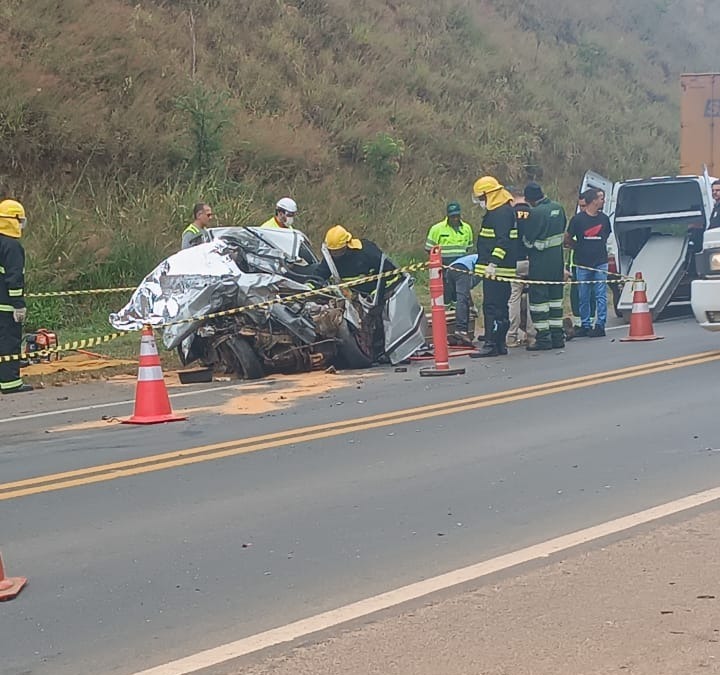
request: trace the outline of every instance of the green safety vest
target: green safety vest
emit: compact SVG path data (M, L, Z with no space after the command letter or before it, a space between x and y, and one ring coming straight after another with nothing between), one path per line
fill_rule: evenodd
M473 248L473 233L471 225L461 220L459 228L457 229L450 225L447 218L435 224L429 229L425 247L428 250L435 246L440 246L443 260L445 261L449 259L454 260L467 254Z

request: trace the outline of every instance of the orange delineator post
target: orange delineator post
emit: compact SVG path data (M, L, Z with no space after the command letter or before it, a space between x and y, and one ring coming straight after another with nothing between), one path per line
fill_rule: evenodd
M4 601L14 599L20 592L27 583L27 578L23 577L5 577L4 568L2 558L0 554L0 601Z
M122 422L126 424L143 424L143 425L186 420L188 417L175 415L172 410L162 371L161 364L152 328L148 326L144 326L142 333L137 385L136 390L134 412L133 416Z
M652 323L652 317L647 300L646 287L646 282L643 280L641 272L637 272L633 284L633 302L630 323L629 335L625 338L621 338L621 342L634 341L649 341L663 339L663 337L655 335Z
M437 376L465 374L465 368L449 368L449 353L447 337L447 322L444 301L443 269L441 251L440 246L435 246L430 250L429 261L429 287L431 298L431 311L433 342L433 349L435 364L435 368L425 368L420 370L420 376Z

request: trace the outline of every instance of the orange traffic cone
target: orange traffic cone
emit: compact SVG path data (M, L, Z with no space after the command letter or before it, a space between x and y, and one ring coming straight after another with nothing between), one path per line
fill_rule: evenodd
M432 304L432 325L435 368L426 368L420 369L420 377L426 377L456 375L465 374L465 368L449 368L449 355L447 335L447 322L444 301L444 292L442 276L442 263L441 250L439 246L434 246L430 252L429 266L430 274L429 282Z
M0 554L0 601L10 600L15 598L20 592L27 582L27 578L21 577L5 577L2 557Z
M122 422L128 424L151 424L184 420L188 417L178 416L173 414L163 375L153 331L150 326L145 326L142 333L138 375L133 416Z
M620 341L648 341L662 339L664 337L655 335L652 323L652 317L649 309L646 292L646 284L642 277L641 273L637 271L633 285L633 303L630 324L629 335Z

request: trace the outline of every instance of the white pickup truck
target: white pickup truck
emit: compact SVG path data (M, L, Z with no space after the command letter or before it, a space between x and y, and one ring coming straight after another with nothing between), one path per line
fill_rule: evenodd
M647 284L648 305L654 317L658 315L668 306L690 304L690 286L696 274L694 257L701 249L702 236L708 225L713 206L711 185L714 180L706 172L701 176L667 176L613 182L593 172L587 172L582 185L583 190L587 187L602 188L606 193L605 211L611 220L612 234L608 242L609 268L630 277L641 271ZM616 311L627 319L631 313L633 301L632 284L626 284L616 304ZM720 294L715 308L720 311ZM716 284L720 287L720 267Z
M704 235L702 252L696 255L695 262L699 279L693 281L691 287L691 303L693 312L698 323L707 330L714 331L720 331L720 228L706 230Z

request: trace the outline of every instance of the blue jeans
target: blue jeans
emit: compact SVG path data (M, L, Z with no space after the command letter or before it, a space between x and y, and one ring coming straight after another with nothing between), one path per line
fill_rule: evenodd
M595 325L604 327L607 320L607 276L608 264L597 265L597 271L580 268L576 270L578 281L594 281L606 283L581 284L579 288L579 308L582 328L592 328L591 303L591 298L595 299L597 311L597 317Z

